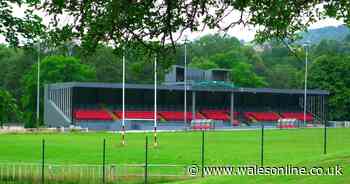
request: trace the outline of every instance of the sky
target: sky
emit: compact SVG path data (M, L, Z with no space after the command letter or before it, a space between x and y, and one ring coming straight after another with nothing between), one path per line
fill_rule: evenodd
M238 38L239 40L243 40L246 42L253 41L256 30L255 28L250 26L246 27L242 25L240 25L232 28L226 33L229 35ZM345 23L342 23L344 22L334 19L329 18L322 20L315 23L311 25L308 29L315 29L330 26L338 26ZM182 36L186 36L189 40L194 40L199 38L202 36L209 34L213 34L218 33L218 30L212 30L207 28L202 31L189 33L189 32L186 33ZM24 15L24 7L20 8L21 7L14 7L14 16L19 17L23 17ZM43 17L44 24L48 24L49 20L49 17L42 13L39 13L40 16ZM5 43L5 41L4 37L0 35L0 43ZM227 18L230 20L234 19L235 15L234 14L231 16ZM184 40L185 38L181 39L179 40Z

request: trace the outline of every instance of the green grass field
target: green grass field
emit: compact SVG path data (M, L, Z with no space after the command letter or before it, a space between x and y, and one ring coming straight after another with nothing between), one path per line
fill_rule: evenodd
M145 159L145 137L148 136L149 142L153 144L153 138L151 133L128 133L126 136L127 146L120 146L120 134L104 133L57 133L53 134L0 134L0 163L40 163L41 159L41 140L45 138L46 144L46 163L51 164L102 164L102 143L105 138L107 142L106 149L106 160L107 164L143 164ZM328 154L323 156L323 129L268 130L265 131L265 144L264 165L278 166L285 164L296 164L300 165L304 164L313 165L322 164L324 160L331 159L333 164L345 164L349 165L350 149L350 129L332 129L328 129L327 150ZM261 134L260 130L249 130L251 131L206 132L205 137L205 165L229 165L252 164L260 164L260 140ZM201 132L183 132L181 133L158 133L159 147L154 147L150 144L148 161L152 164L169 164L184 165L201 164ZM261 180L262 183L278 183L282 182L299 183L294 178L282 180L274 181L269 177L235 177L207 177L209 178L190 180L189 183L228 183L240 180L243 183L253 183Z

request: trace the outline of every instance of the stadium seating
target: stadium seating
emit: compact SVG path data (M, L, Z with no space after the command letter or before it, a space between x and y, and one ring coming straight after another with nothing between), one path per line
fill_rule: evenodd
M202 110L201 112L207 119L220 120L224 121L228 121L230 120L229 111L227 110ZM236 117L240 114L238 112L234 112L234 117Z
M114 119L122 119L122 111L113 111L115 116L106 110L101 109L95 110L97 109L75 109L74 112L74 119L77 121L111 121ZM271 112L244 112L243 117L251 121L257 121L268 122L266 121L275 122L281 118L296 119L303 122L304 117L303 112L285 112L280 114L280 117L277 113ZM229 110L224 109L216 110L205 109L200 112L195 113L196 119L207 119L218 120L226 122L229 122L230 120ZM183 121L184 116L184 112L180 111L159 111L157 114L157 120L174 121ZM154 119L154 111L126 111L125 115L127 119ZM236 126L240 124L238 120L239 112L234 112L235 119L232 123L233 126ZM306 121L310 122L314 120L312 114L308 113L306 115ZM192 121L192 112L187 112L187 121Z
M304 116L303 112L283 112L285 113L281 113L281 115L283 118L294 119L298 119L296 120L302 121L304 120ZM313 117L312 114L308 113L306 115L306 121L313 121Z
M167 121L183 121L184 119L184 112L180 111L163 111L158 113ZM186 117L187 121L191 121L192 119L192 112L187 112L187 116ZM205 119L205 117L203 117L200 113L196 113L195 115L196 119Z
M245 118L250 120L254 120L253 119L257 121L278 121L278 119L280 119L279 115L273 112L245 112L244 115Z
M154 111L125 111L125 118L128 119L154 119ZM114 112L121 120L122 116L122 111L116 111ZM161 117L158 113L157 115L157 120L160 120L161 118Z
M106 111L102 110L75 110L74 112L74 116L75 120L79 121L88 120L93 120L108 121L112 120L112 116Z

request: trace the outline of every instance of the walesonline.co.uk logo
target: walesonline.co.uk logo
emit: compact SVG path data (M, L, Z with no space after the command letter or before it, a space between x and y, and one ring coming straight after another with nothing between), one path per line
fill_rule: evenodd
M291 175L312 176L339 176L343 175L343 169L341 166L327 167L321 167L317 166L311 167L298 167L291 165L282 166L278 167L261 167L256 165L250 166L209 166L201 167L197 165L192 165L187 167L187 172L189 176L197 176L201 175L206 176L225 176L229 175L234 176L246 176L244 175L253 176L263 175L266 176L287 176Z

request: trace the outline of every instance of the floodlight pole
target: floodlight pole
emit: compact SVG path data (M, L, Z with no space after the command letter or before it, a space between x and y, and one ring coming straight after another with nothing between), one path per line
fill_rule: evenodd
M308 67L308 43L306 43L305 45L304 43L305 53L306 51L305 60L305 75L304 90L304 115L303 113L304 117L303 116L304 123L304 127L306 124L306 113L307 109L306 111L307 105L307 83Z
M38 48L37 65L38 65L37 72L37 99L36 114L37 126L39 126L40 110L40 47L41 49L40 44L40 40L38 44Z
M261 146L260 159L261 167L263 167L264 161L264 125L262 121L261 123Z
M123 52L122 65L122 76L123 74L122 79L122 133L121 131L122 139L122 145L125 145L125 132L126 134L125 129L125 48L123 48Z
M154 62L154 146L157 146L158 145L157 136L157 55L155 55Z
M328 108L326 108L326 110L325 115L323 115L323 118L322 118L324 122L324 148L323 153L326 154L327 154L327 130L328 114ZM321 97L323 98L322 100L322 104L323 108L322 106L323 111L325 111L324 108L325 110L325 100L324 102L325 98L324 100L325 97ZM328 97L326 97L327 103L328 105ZM324 112L322 113L324 114Z
M187 40L188 42L187 38L185 38L185 42L184 47L185 47L184 52L184 123L186 129L187 126Z

